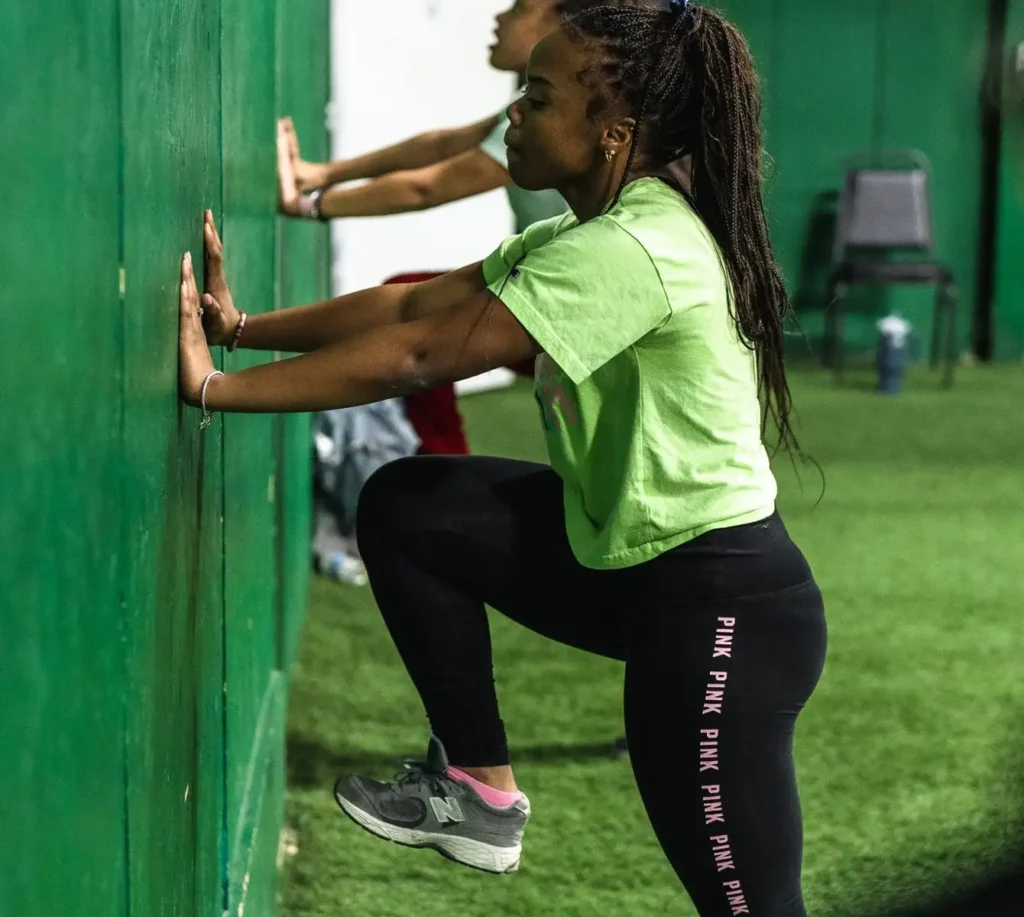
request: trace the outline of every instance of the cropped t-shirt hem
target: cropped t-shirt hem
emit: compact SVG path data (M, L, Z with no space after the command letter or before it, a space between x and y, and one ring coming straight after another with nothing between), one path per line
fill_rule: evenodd
M760 522L771 517L777 508L774 501L767 506L733 517L705 524L662 539L645 543L611 554L601 555L597 558L585 556L585 552L578 551L570 536L570 545L577 560L584 567L595 570L616 570L630 568L652 560L709 532L744 525Z

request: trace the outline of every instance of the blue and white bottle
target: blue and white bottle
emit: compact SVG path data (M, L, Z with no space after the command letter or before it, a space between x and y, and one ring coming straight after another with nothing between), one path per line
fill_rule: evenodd
M877 322L878 336L877 355L878 391L887 394L897 394L901 389L903 377L910 361L910 346L911 324L896 314L891 314Z

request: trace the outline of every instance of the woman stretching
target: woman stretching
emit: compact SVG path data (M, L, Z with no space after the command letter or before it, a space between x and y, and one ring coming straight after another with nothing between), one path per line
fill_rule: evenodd
M200 300L188 256L182 264L179 381L185 401L209 411L276 412L317 410L371 402L538 355L537 395L552 467L484 457L418 457L385 466L362 494L358 531L379 609L426 708L432 733L426 758L389 784L352 775L337 782L335 797L347 815L373 834L412 846L432 847L460 863L498 873L516 869L530 808L513 775L493 679L486 603L543 636L625 662L625 719L635 778L657 838L701 915L803 916L801 889L802 825L793 760L794 723L822 674L827 639L822 598L808 565L775 511L776 488L762 434L769 418L794 449L782 340L788 300L769 240L761 196L760 94L743 37L715 11L681 0L638 0L628 8L600 8L569 19L533 51L525 96L509 108L509 169L522 188L558 188L573 210L507 241L484 261L422 285L364 291L331 302L243 319L222 280L219 239L207 215L212 285ZM226 376L215 375L207 342L306 354ZM667 167L687 156L692 166L688 191L672 185Z

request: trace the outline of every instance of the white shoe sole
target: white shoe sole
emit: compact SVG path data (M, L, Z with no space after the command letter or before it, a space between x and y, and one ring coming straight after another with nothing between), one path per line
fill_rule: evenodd
M452 835L440 835L396 826L383 821L356 806L336 791L334 797L344 813L358 825L376 836L406 847L432 849L454 862L493 874L508 874L519 870L521 855L521 845L506 848L493 846L480 841Z

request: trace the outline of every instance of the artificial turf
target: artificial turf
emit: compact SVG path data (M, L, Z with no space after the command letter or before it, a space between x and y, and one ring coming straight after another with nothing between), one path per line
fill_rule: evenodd
M954 885L987 862L996 863L1019 834L1024 680L1024 369L1016 365L963 370L953 391L943 391L926 371L915 373L899 397L877 396L866 377L838 388L824 374L801 370L793 379L803 445L824 470L825 492L815 469L777 461L781 508L790 531L809 557L826 597L831 642L825 676L798 725L797 760L805 820L805 891L810 914L868 914L883 901L916 900ZM606 754L607 745L621 732L621 666L549 643L494 614L495 666L517 774L534 807L518 875L491 877L455 866L429 851L410 851L367 836L341 815L330 793L335 776L352 769L389 777L401 758L423 754L427 733L421 708L368 592L317 580L291 695L287 819L299 847L282 874L281 912L289 917L506 917L694 914L651 834L627 762ZM475 452L544 460L535 405L524 383L512 389L468 398L463 403Z

